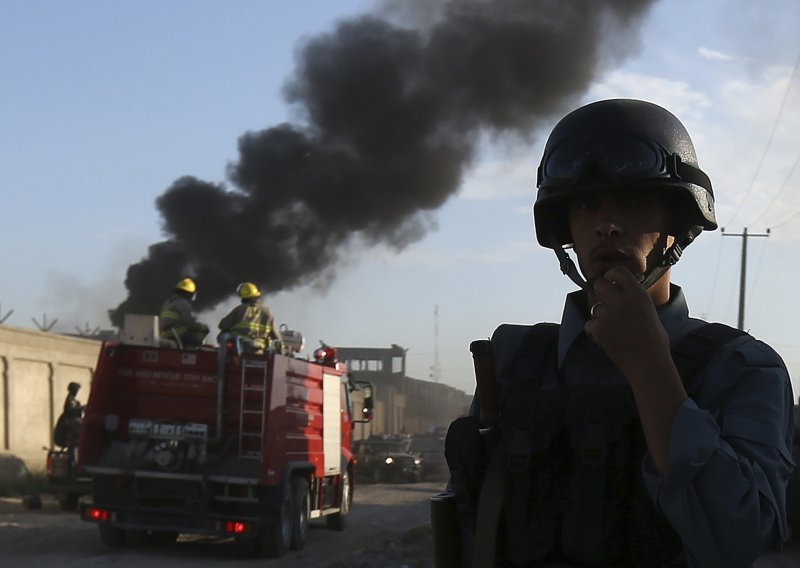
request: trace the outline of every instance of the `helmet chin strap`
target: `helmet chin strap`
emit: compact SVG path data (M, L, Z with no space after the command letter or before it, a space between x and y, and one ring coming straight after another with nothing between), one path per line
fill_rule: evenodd
M654 284L674 265L678 262L684 250L703 230L703 226L691 226L676 238L673 243L664 253L659 263L648 272L644 273L635 273L634 275L644 288L648 289ZM587 281L582 277L575 264L561 244L554 240L552 247L559 261L561 271L582 289L589 292L593 291L593 279Z
M566 251L554 237L551 247L554 251L559 261L560 268L563 274L567 276L582 289L587 291L591 291L592 285L582 278L575 264Z

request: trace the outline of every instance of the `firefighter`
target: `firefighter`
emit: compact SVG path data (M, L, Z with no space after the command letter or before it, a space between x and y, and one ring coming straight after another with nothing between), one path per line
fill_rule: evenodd
M474 552L476 565L543 566L748 567L768 548L787 539L786 487L794 465L791 457L793 396L788 372L780 356L764 343L739 330L691 318L682 289L671 282L671 267L700 232L715 229L714 196L708 176L700 169L689 133L675 116L657 105L638 100L618 99L591 103L568 114L552 130L539 167L534 219L538 244L554 251L563 270L581 289L566 296L561 324L501 325L491 339L497 383L500 390L496 446L487 464L473 471L465 456L480 455L481 398L476 395L470 417L454 422L448 435L449 461L460 518L461 543ZM472 478L482 492L476 505ZM573 248L578 267L566 251Z
M80 383L74 382L70 382L67 389L68 393L64 401L62 413L58 419L54 431L54 441L56 445L67 448L73 449L77 444L78 438L83 412L85 408L77 399L77 394L81 387Z
M64 451L68 456L68 472L67 477L71 477L76 461L76 453L78 445L83 415L85 408L76 398L81 386L78 382L70 382L67 387L68 393L64 401L62 412L56 423L53 434L53 441L55 445L61 447L61 450L50 450L50 454L59 454Z
M253 353L262 354L266 350L282 344L282 340L279 330L276 328L271 310L261 302L262 293L256 284L249 282L242 282L235 291L242 301L231 312L220 320L219 324L220 334L218 338L220 345L224 345L230 336L237 340L237 352L242 353Z
M182 348L195 348L201 346L209 330L208 326L198 321L194 316L192 303L196 297L197 287L195 282L190 278L184 278L177 283L174 289L173 294L164 304L160 316L160 334L161 338L174 341Z

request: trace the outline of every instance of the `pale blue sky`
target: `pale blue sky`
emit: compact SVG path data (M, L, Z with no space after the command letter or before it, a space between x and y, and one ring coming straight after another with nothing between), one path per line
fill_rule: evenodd
M124 271L162 237L154 200L178 177L189 174L214 183L225 182L225 164L237 159L237 137L249 130L259 130L294 118L279 92L291 70L298 41L331 29L336 20L366 11L374 4L368 0L216 1L73 2L5 0L0 5L0 136L2 277L0 281L0 318L14 309L6 324L33 328L32 318L59 318L55 330L72 332L76 326L108 326L104 313L125 298ZM746 327L780 351L800 387L800 345L794 289L800 278L797 249L800 236L800 166L800 78L792 74L800 52L800 1L660 0L641 29L641 49L594 84L583 100L621 96L647 99L672 109L690 129L703 167L711 176L717 195L718 220L731 232L773 230L771 237L750 240ZM559 272L553 253L536 247L530 213L543 136L526 143L508 140L485 141L482 158L465 178L461 191L434 215L439 228L400 254L381 248L351 252L327 291L305 288L266 296L279 321L303 332L312 350L320 338L331 344L381 347L396 343L408 348L409 374L426 379L435 356L434 306L438 306L438 349L443 381L471 391L473 382L468 343L491 334L498 323L559 320L563 295L574 288ZM693 314L736 325L741 240L716 233L703 234L675 268L672 280L684 286ZM202 315L211 326L236 302Z

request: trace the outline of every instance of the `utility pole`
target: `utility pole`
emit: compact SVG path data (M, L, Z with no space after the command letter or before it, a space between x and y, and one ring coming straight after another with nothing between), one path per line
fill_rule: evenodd
M721 229L723 236L742 237L742 247L741 258L740 279L739 302L738 323L737 328L744 331L745 296L746 280L747 256L747 241L748 237L768 237L770 233L769 227L765 233L748 233L747 227L744 228L742 233L726 233L724 226Z
M430 376L437 384L440 381L441 369L439 358L438 339L439 332L438 313L438 305L435 305L434 310L434 363L431 367L431 372Z

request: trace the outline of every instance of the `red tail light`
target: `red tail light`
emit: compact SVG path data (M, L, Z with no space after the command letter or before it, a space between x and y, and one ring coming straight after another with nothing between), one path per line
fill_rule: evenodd
M243 534L251 532L252 527L249 523L238 521L229 521L225 523L224 528L225 532L232 534Z
M110 511L99 508L91 507L87 507L84 511L84 519L97 522L106 522L111 520L112 514Z

